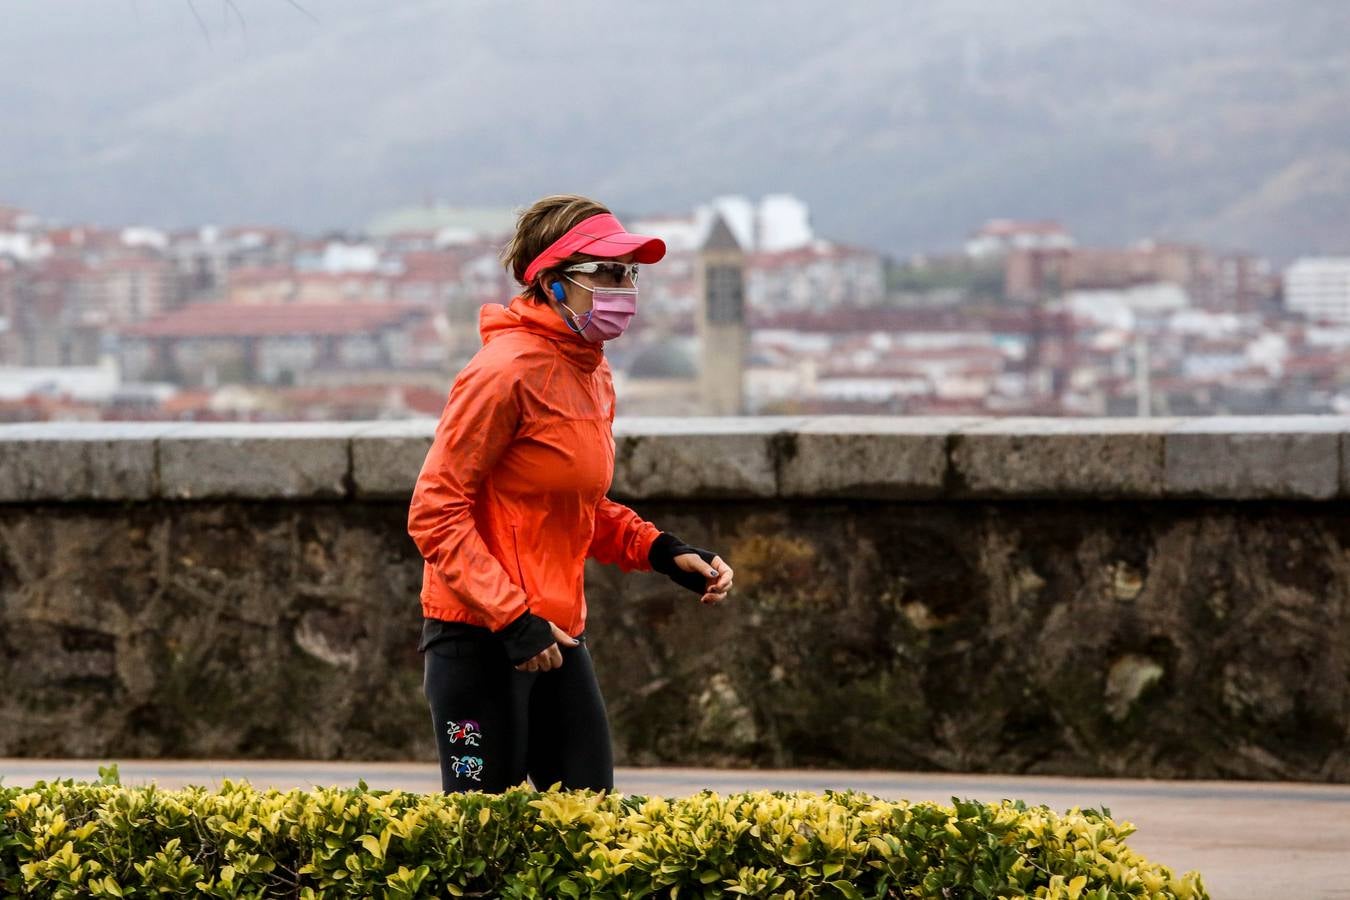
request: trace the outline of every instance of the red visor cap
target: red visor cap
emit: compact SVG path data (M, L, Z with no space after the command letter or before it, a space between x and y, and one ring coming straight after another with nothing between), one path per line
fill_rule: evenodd
M636 263L651 264L660 261L666 253L666 243L659 237L629 233L613 214L603 213L584 219L566 232L530 263L524 274L523 282L530 285L540 272L576 253L582 253L601 258L614 258L633 252Z

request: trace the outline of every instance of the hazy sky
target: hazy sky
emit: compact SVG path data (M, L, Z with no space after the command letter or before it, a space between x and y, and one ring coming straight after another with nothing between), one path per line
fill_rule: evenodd
M1343 209L1350 194L1348 3L1302 0L1291 9L1252 0L1092 0L881 2L717 2L297 0L201 0L165 0L10 0L0 42L9 77L0 82L0 201L66 220L177 226L206 222L272 222L312 229L364 226L379 211L433 197L459 204L517 205L556 190L588 193L627 212L679 211L720 193L793 192L809 202L819 232L897 252L954 243L992 215L1059 217L1088 241L1118 241L1155 233L1289 252L1350 242Z

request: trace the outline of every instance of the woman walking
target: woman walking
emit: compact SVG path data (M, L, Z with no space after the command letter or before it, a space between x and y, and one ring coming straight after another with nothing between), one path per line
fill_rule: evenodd
M656 570L700 594L702 603L720 603L732 586L733 570L714 554L685 544L605 495L613 477L615 392L602 344L620 336L636 311L638 266L661 260L666 245L658 238L628 233L607 208L583 197L562 194L540 200L522 212L502 259L524 289L505 307L487 304L479 314L483 346L455 380L415 487L407 526L425 561L421 599L423 614L424 687L435 729L444 791L502 791L529 778L537 788L613 789L613 766L608 721L585 641L584 562L590 557L628 571Z

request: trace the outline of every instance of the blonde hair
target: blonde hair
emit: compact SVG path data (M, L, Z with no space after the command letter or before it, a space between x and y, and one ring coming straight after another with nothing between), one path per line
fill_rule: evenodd
M515 233L500 254L504 265L525 288L524 295L538 302L546 300L541 287L542 276L531 284L524 284L524 274L530 263L555 241L578 223L589 217L610 212L608 208L593 200L579 195L561 194L544 197L518 213ZM559 263L557 267L573 262L570 258Z

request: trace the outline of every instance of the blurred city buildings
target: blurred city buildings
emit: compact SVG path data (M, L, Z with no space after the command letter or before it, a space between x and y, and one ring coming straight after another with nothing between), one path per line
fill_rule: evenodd
M1285 279L1286 304L1290 310L1316 320L1344 323L1350 323L1350 257L1334 258L1303 258L1288 268Z
M1119 247L1084 246L1063 222L999 219L977 226L951 249L900 260L816 235L807 203L792 195L722 196L691 210L622 215L632 230L661 235L669 245L666 260L641 272L641 311L629 335L608 347L622 415L809 413L1123 415L1350 412L1350 258L1308 257L1279 271L1250 247L1239 251L1155 238ZM438 414L453 375L479 346L478 311L483 304L506 302L517 290L497 256L515 221L511 209L462 209L439 204L389 211L360 232L305 235L265 224L173 230L48 222L40 212L0 206L0 421L59 419L281 419L392 418Z

